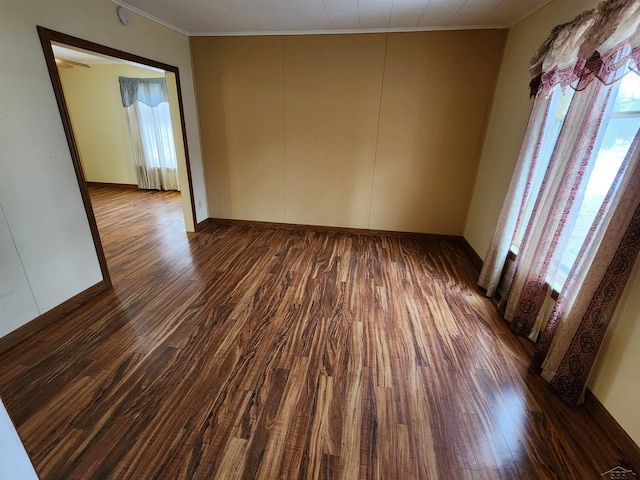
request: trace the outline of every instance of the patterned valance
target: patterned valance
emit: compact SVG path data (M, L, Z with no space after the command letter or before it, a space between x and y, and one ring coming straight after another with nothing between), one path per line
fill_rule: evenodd
M592 10L583 13L570 22L555 27L547 39L533 56L529 67L532 78L530 85L532 97L541 92L547 95L555 85L570 86L577 90L584 90L595 78L606 84L614 83L630 71L640 72L640 0L606 0Z
M128 107L136 101L140 102L150 107L155 107L163 102L168 102L168 98L165 79L163 78L133 78L119 77L120 87L123 106Z

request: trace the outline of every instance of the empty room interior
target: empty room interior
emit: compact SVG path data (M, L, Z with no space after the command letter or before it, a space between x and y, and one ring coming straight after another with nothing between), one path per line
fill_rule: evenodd
M191 0L182 2L142 0L1 0L0 21L0 479L528 479L638 478L640 471L640 266L636 260L640 247L640 0Z

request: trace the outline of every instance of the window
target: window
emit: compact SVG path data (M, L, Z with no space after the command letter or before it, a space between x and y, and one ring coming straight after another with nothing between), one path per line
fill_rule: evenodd
M560 291L576 259L589 230L640 126L640 76L631 72L615 85L609 106L601 124L598 136L599 141L593 153L596 158L581 191L576 199L578 210L571 224L566 226L571 232L566 244L559 249L561 254L559 267L553 278L546 278L555 291ZM525 204L523 218L514 235L511 251L517 254L547 167L557 140L574 91L569 88L563 93L558 85L553 90L546 126L543 133L538 163L531 179L531 190Z
M539 191L552 154L571 101L573 97L574 90L567 88L564 93L560 85L556 85L553 90L552 96L547 119L543 133L537 164L532 176L530 189L525 203L523 216L516 229L511 247L513 253L517 254L530 218L537 195Z

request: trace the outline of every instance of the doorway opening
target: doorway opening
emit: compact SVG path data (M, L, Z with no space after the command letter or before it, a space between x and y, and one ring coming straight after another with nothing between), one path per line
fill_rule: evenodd
M120 165L116 166L115 182L103 181L109 177L100 176L100 164L88 166L83 160L78 140L81 132L74 130L70 113L70 105L65 95L64 85L67 81L61 79L59 68L70 71L91 68L92 64L99 65L120 65L114 71L132 72L136 76L162 78L166 85L166 92L170 106L171 125L169 134L174 142L177 167L177 177L175 181L179 186L185 231L194 231L196 222L192 183L181 94L179 71L176 67L50 30L39 26L38 31L65 132L80 190L104 280L108 287L112 286L111 279L91 199L89 181L98 180L98 184L116 184L133 186L136 175L135 169L127 167L124 162L130 162L130 159L119 159ZM114 145L131 151L131 140L127 139L126 145ZM125 121L124 108L120 103L121 112L120 121Z

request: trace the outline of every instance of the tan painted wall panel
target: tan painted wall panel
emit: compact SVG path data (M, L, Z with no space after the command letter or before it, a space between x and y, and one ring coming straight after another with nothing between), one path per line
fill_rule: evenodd
M285 69L286 201L287 222L293 223L362 228L368 228L371 187L375 155L377 128L384 61L385 35L336 35L285 37Z
M191 37L191 45L202 135L201 141L203 151L207 159L205 170L209 215L213 218L227 218L279 222L284 222L284 145L282 36L263 37L223 37L217 38Z
M382 101L370 228L376 229L461 235L463 231L477 167L478 155L486 116L492 97L505 37L505 31L482 31L428 32L389 34Z
M500 30L398 34L332 35L272 37L191 37L191 41L210 213L212 217L445 234L462 234L477 166L479 149L506 33Z

